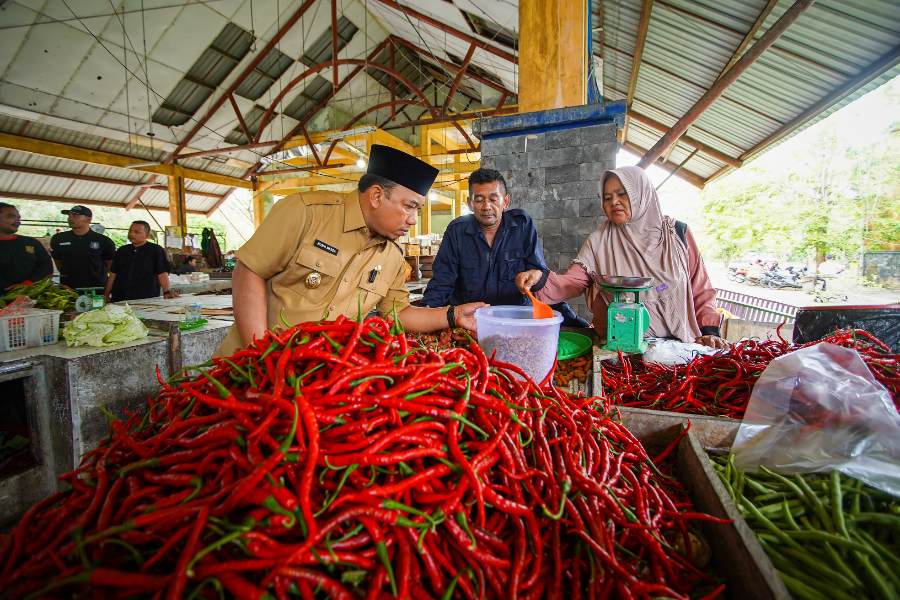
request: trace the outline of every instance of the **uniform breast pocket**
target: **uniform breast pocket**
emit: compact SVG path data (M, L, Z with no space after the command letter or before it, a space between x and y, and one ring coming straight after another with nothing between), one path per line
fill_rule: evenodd
M503 260L502 271L504 279L513 280L518 273L525 270L525 254L521 251L508 251L503 253Z
M308 247L302 247L297 255L294 265L284 282L288 287L302 296L314 302L321 300L327 297L332 290L341 271L342 266L340 260L336 257L323 255L323 251Z
M358 285L358 291L357 296L352 299L351 304L347 310L351 315L361 307L363 316L367 315L378 306L378 305L388 294L391 282L384 272L379 272L374 281L370 282L370 271L365 271L360 277Z

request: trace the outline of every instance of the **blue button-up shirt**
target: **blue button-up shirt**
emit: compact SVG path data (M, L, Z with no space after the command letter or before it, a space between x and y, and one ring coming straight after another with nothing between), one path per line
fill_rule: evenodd
M532 269L546 270L546 265L536 229L530 216L521 209L510 209L503 213L501 223L492 245L488 244L473 215L468 215L455 219L448 225L438 253L433 264L433 275L425 291L421 304L432 307L454 305L477 301L483 301L493 305L522 305L528 303L515 284L515 276L520 272ZM542 287L543 281L536 288Z

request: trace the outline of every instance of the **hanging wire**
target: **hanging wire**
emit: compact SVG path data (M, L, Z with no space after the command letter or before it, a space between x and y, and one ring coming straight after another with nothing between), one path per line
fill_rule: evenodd
M128 54L126 45L127 35L125 24L124 5L123 7L123 14L120 22L122 26L123 38L124 78L125 82L126 110L126 124L128 136L128 141L129 153L132 153L132 135L130 106L129 77L127 56ZM112 5L112 0L109 1Z
M285 135L284 126L284 120L283 105L284 99L282 98L279 105L279 117L281 132L281 139L284 139ZM280 22L281 13L280 4L280 0L277 0L277 12L276 23L277 27L276 31L280 31L281 27ZM278 77L279 89L279 97L281 97L281 93L283 90L283 77ZM279 39L276 45L276 50L280 53L281 45L281 40ZM263 132L260 132L260 138L261 136Z
M154 137L152 116L150 96L151 83L147 69L147 47L146 24L144 5L144 0L141 0L141 16L143 45L144 63L146 86L146 95L148 116L147 117L148 126L149 130L147 135L150 137L150 146L152 152L154 149Z
M695 148L675 169L671 170L662 182L655 187L655 191L657 191L673 176L680 171L685 164L697 154L699 148Z
M255 28L254 5L254 0L250 0L249 6L250 10L251 39L251 46L250 50L255 53L257 49L257 40L255 32Z
M125 71L145 86L148 93L147 101L149 114L150 110L150 95L151 91L161 102L166 98L151 86L146 67L147 52L146 47L146 32L143 5L142 1L142 23L145 63L144 68L146 80L142 80L140 75L132 70L114 53L110 49L87 25L81 17L77 15L66 0L62 0L63 4L80 24L83 30L95 40L100 47L122 66ZM322 176L335 180L335 183L356 183L356 179L351 179L328 173L318 173ZM203 123L200 127L224 141L227 135L216 130ZM296 166L283 160L270 160L271 164L281 165L288 168L292 168ZM249 148L247 152L253 154L259 159L266 158L265 154ZM148 135L151 139L151 149L153 148L152 115L148 119L151 129ZM189 120L200 124L199 119L192 115ZM318 4L316 10L318 11Z

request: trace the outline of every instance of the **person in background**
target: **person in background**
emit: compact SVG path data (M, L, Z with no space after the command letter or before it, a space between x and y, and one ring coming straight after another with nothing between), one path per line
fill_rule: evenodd
M158 297L161 293L167 298L172 298L176 295L170 291L169 276L170 267L164 248L147 240L152 230L146 221L133 221L128 232L128 238L131 243L123 246L116 251L111 267L104 294L108 302Z
M523 271L516 278L516 283L523 291L546 279L546 285L535 295L544 302L558 302L584 293L594 316L594 326L601 338L606 336L607 310L613 295L600 287L597 279L599 275L649 277L655 288L641 294L641 300L650 314L650 336L676 339L686 343L697 343L716 348L723 348L728 345L719 335L720 316L716 309L715 294L693 237L686 225L662 214L658 197L651 181L643 169L629 166L605 172L600 182L600 197L606 218L583 244L577 256L565 274L534 270Z
M77 205L70 209L61 211L67 218L71 230L55 234L50 243L52 256L60 275L60 283L75 289L92 287L103 289L107 282L108 273L115 251L115 245L111 238L91 230L92 211L85 206Z
M433 275L427 286L422 299L422 304L429 307L461 304L474 301L481 301L494 305L527 305L531 303L516 286L515 277L521 270L532 269L546 271L547 267L533 221L527 213L520 209L509 209L510 199L503 175L496 170L481 168L471 174L468 182L470 195L468 205L472 213L453 220L448 226L433 265ZM567 303L561 302L553 306L564 318L563 326L588 327L588 322L578 317ZM544 278L533 287L538 290L543 286Z
M16 235L21 223L20 213L14 205L0 202L0 291L4 290L11 286L27 281L35 282L50 276L53 272L51 258L41 243L32 237Z
M179 275L188 274L197 271L197 258L192 255L188 255L184 257L183 263L173 272Z

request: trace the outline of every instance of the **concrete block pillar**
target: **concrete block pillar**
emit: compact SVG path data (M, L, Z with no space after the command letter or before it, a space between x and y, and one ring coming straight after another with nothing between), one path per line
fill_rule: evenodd
M568 268L584 241L604 217L598 196L598 181L603 172L614 167L617 150L616 131L621 126L624 113L624 103L619 102L482 119L476 122L474 130L481 139L481 166L501 171L507 181L511 198L511 207L524 209L535 220L548 266L560 273ZM579 298L569 301L581 316L590 319L584 299Z

